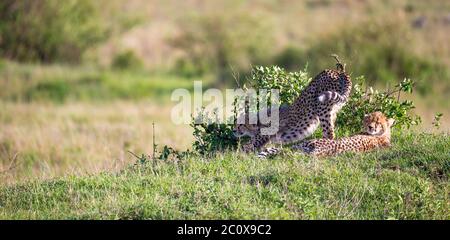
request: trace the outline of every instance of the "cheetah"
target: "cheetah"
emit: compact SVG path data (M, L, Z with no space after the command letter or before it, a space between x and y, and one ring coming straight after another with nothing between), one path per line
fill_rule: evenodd
M374 112L365 116L363 121L364 127L364 132L360 134L335 140L327 139L317 139L300 143L292 147L295 150L300 150L308 154L316 156L331 156L346 152L364 152L380 148L390 147L391 128L394 123L394 119L390 118L388 119L382 112Z
M320 157L325 156L332 156L347 152L364 152L380 148L390 147L391 128L395 121L391 118L388 119L383 113L378 111L365 115L363 123L363 132L357 135L342 138L337 140L329 139L316 139L294 144L292 147L293 150L298 150L306 154ZM282 150L278 148L269 148L258 154L258 158L265 158L269 156L273 156L279 153Z
M326 69L317 75L293 103L280 109L279 122L279 128L277 133L273 135L262 135L260 132L261 124L236 124L233 130L234 136L239 137L246 135L251 137L251 141L242 147L245 152L258 151L269 142L287 144L300 141L311 135L320 124L323 130L323 137L330 139L334 139L335 135L334 130L334 124L337 112L341 109L348 100L352 85L351 78L345 71L345 67L339 60L335 55L337 70Z

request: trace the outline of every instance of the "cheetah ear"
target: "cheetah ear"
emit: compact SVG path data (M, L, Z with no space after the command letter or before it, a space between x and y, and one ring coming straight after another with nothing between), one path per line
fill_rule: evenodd
M393 125L395 121L393 118L390 118L389 117L388 122L389 127L393 126Z

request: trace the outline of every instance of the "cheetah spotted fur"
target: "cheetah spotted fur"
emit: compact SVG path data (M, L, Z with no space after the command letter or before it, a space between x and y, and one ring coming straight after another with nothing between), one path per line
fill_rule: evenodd
M390 147L391 129L395 119L388 119L382 112L374 112L365 116L363 121L364 129L363 133L356 135L335 140L329 139L316 139L299 143L292 146L292 150L300 150L301 152L315 156L332 156L347 152L364 152L380 148ZM276 148L272 148L262 152L258 156L262 158L275 155L282 149Z

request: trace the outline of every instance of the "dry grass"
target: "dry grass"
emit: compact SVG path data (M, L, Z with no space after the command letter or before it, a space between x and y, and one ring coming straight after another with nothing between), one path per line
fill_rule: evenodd
M47 178L70 174L95 173L104 170L117 170L136 160L127 151L138 153L150 153L152 149L152 122L155 122L155 135L157 143L161 146L166 144L183 150L191 144L192 136L189 126L184 125L176 126L170 120L170 105L159 106L150 102L118 102L97 104L91 103L69 103L61 105L31 103L27 104L0 102L0 166L0 172L8 169L15 154L17 154L17 166L13 169L0 174L0 183L11 183L33 178Z

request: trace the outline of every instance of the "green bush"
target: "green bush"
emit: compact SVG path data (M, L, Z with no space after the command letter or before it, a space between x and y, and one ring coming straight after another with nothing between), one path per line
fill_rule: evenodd
M338 136L354 134L361 130L364 114L376 111L380 111L396 120L395 128L407 128L419 124L421 120L419 116L413 114L411 110L414 108L413 102L400 99L400 93L412 93L413 89L413 82L408 79L403 80L395 86L395 88L384 91L373 90L371 87L365 87L365 77L359 77L353 80L353 87L349 101L337 115L336 126ZM251 87L255 89L280 89L280 104L291 104L309 83L311 79L305 69L297 72L287 72L282 68L275 66L269 67L254 67L248 80ZM233 137L232 133L233 125L216 123L208 124L192 124L195 140L193 149L201 154L209 154L228 149L235 149L239 144L237 139ZM319 131L314 134L317 136Z
M299 95L309 83L311 79L308 74L306 68L303 70L295 72L286 72L283 68L276 66L266 67L258 66L254 67L248 80L250 87L256 90L265 89L278 89L280 98L280 104L292 104ZM265 97L270 97L270 93Z
M130 70L130 69L134 70L138 70L143 68L143 63L141 59L132 51L131 50L127 50L116 55L113 60L112 63L112 68L120 70Z
M1 0L0 5L0 56L20 61L33 61L52 62L56 61L75 62L79 61L82 54L85 49L100 41L105 39L108 34L108 29L105 23L101 20L93 1L85 0L70 0L66 1L50 0L42 1L10 0Z
M233 125L221 123L214 123L204 123L198 124L192 123L191 126L193 129L194 142L192 146L195 153L202 155L213 155L219 152L223 152L227 150L231 150L235 149L239 145L238 141L234 136L232 132Z
M361 76L353 80L354 85L352 91L349 101L338 114L336 122L336 126L339 132L347 134L358 132L361 128L364 114L376 111L381 111L388 117L395 119L395 127L399 129L410 128L410 127L421 123L421 118L413 113L414 103L408 100L400 100L401 93L412 94L414 83L409 79L404 79L393 88L382 91L374 90L373 88L366 85L364 76Z

